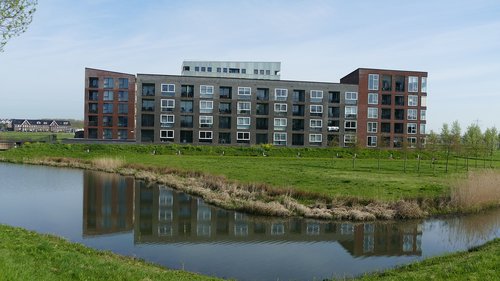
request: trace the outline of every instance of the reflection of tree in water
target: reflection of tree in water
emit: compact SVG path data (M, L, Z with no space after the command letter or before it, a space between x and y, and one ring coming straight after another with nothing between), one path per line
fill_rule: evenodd
M464 245L469 248L485 241L490 240L492 236L500 236L500 208L482 213L457 217L447 220L447 223L449 230L448 238L451 243L459 243Z

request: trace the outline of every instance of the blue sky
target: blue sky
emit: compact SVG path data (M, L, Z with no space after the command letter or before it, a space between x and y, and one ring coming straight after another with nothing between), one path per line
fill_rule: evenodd
M500 126L500 96L498 84L500 77L500 3L496 0L486 1L314 1L269 0L255 1L164 1L88 0L84 1L40 0L35 17L27 32L9 42L0 56L0 118L68 118L83 119L83 107L84 67L90 67L130 73L180 74L182 60L282 61L282 79L339 82L340 78L359 67L428 71L428 128L439 131L442 124L458 120L464 130L468 124L477 122L482 128Z

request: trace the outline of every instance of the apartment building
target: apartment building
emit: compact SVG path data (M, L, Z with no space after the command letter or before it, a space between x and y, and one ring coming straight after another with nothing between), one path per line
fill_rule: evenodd
M184 62L182 75L139 74L135 75L91 69L86 69L86 86L93 85L97 87L86 87L85 137L92 139L111 139L134 140L140 143L159 143L239 145L272 144L278 146L305 147L348 146L359 145L369 147L415 147L425 142L427 73L423 72L372 69L360 68L342 78L340 83L280 80L241 76L242 69L251 69L255 67L271 67L272 63L258 63L252 66L236 62L231 65L241 73L224 72L224 65L229 66L226 62ZM128 79L128 100L110 99L104 84L107 79L114 79L113 88L114 96L120 95L120 79ZM124 127L119 125L119 118L127 116L127 134L123 133ZM128 109L127 113L119 112L119 105ZM91 99L91 92L97 92L96 100ZM206 75L210 66L212 75Z

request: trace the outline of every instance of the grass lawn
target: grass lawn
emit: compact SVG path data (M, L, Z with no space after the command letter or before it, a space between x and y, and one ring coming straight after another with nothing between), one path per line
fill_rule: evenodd
M368 275L358 279L363 281L378 280L458 280L500 280L500 239L496 239L482 246L467 251L439 257L435 257L419 262L381 273Z
M57 140L72 138L74 137L74 133L63 133L41 132L18 132L9 131L5 132L0 132L0 140L19 141L44 141L48 140L50 136L55 135L56 135Z
M0 225L0 280L133 280L190 280L221 280L221 279L175 270L170 270L138 260L113 254L109 252L98 251L53 236L43 235L21 229Z
M16 149L0 153L0 158L9 161L20 161L24 158L33 159L47 157L66 157L82 159L92 159L106 157L119 158L128 163L159 167L169 167L184 170L192 170L217 175L223 175L229 179L243 182L266 183L274 186L312 192L328 196L352 196L360 198L384 200L391 201L402 198L427 198L447 195L451 184L455 179L465 177L467 166L466 158L453 158L449 161L448 172L446 172L446 162L441 154L433 163L430 154L425 152L412 151L405 156L402 151L387 151L365 150L357 152L358 156L354 160L348 149L307 149L271 148L265 151L261 148L215 147L172 146L120 145L37 144L29 144ZM496 153L492 161L468 160L469 169L475 169L475 161L479 169L485 166L500 167L500 153ZM419 161L417 155L421 155Z

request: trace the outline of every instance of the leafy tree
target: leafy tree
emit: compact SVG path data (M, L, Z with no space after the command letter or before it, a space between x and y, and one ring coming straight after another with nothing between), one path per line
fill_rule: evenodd
M489 153L491 157L492 156L494 151L498 148L498 143L499 141L498 136L498 132L495 126L494 128L489 128L485 130L484 135L484 142L488 152Z
M481 151L484 147L484 141L483 135L480 128L478 124L473 124L468 127L466 132L464 135L464 142L469 153L472 153L475 158L476 156L475 163L476 168L477 166L477 158L480 154Z
M446 172L448 172L449 156L452 144L452 136L450 132L449 127L447 123L444 123L441 130L441 136L440 134L441 141L443 145L446 150Z
M0 0L0 52L2 52L4 47L9 39L13 37L17 36L26 31L28 26L31 22L35 11L36 10L37 0Z
M456 153L460 153L461 147L461 135L462 137L461 128L459 123L456 119L452 124L451 130L450 133L450 137L452 148Z

